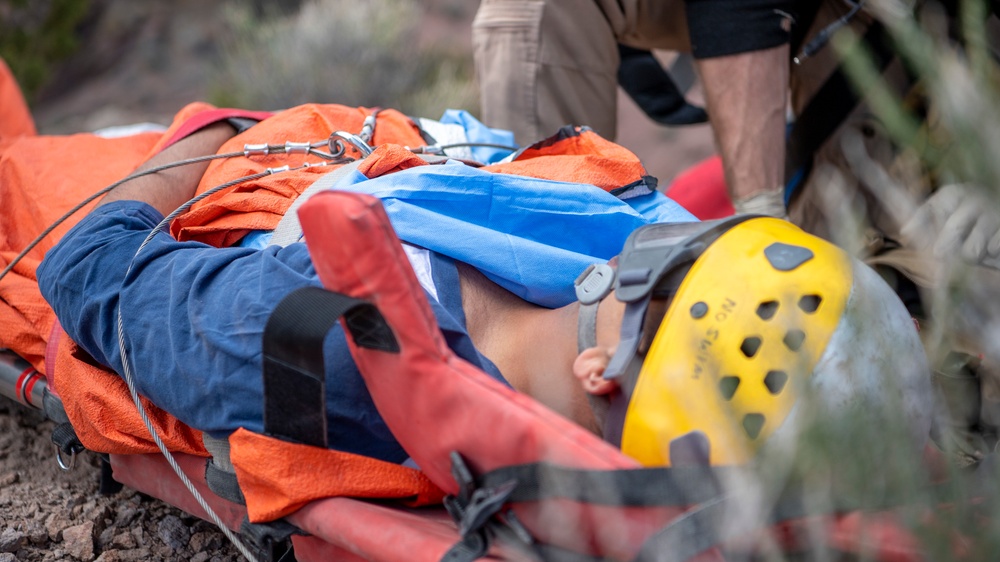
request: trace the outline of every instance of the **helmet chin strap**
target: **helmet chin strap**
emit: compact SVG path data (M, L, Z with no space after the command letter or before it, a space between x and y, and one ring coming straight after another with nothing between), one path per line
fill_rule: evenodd
M576 295L580 305L578 316L578 352L597 346L597 314L600 303L613 290L616 279L616 273L614 268L607 264L592 264L578 276L574 283Z
M620 446L622 426L635 378L641 365L636 353L642 336L642 324L651 298L648 294L642 298L626 304L619 343L603 375L604 379L618 379L620 389L614 390L609 399L587 393L589 403L605 439L616 446ZM595 264L588 267L575 281L576 294L580 304L578 316L578 352L597 346L597 319L600 302L611 293L617 280L616 269L607 264Z

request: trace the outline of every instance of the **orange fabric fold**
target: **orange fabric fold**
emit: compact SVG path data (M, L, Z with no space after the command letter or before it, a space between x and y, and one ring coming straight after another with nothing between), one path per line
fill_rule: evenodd
M36 132L36 127L20 88L16 82L11 71L4 61L0 58L0 141L20 136L34 136Z
M54 382L67 414L81 442L90 450L115 454L160 453L131 398L124 380L116 374L93 364L86 354L67 336L59 339L55 365ZM184 424L146 399L139 397L148 417L169 450L203 456L209 456L203 444L200 432Z
M442 501L445 494L418 470L354 454L287 442L240 428L230 436L230 458L236 470L237 478L245 498L250 522L271 521L290 514L311 501L329 497L349 497L371 499L398 500L410 506L436 504Z
M5 267L42 232L52 225L73 207L104 188L125 177L155 152L165 137L159 133L145 133L122 138L109 139L86 133L67 136L21 136L9 139L0 136L0 214L0 266ZM0 307L0 347L9 348L29 362L40 372L45 373L45 347L55 319L54 313L39 293L35 271L46 251L88 213L101 197L97 197L60 224L20 261L0 282L0 298L6 305ZM205 104L191 104L180 111L167 134L179 127L191 116L212 106ZM0 75L0 96L5 88L3 79ZM11 108L0 105L7 112Z
M558 181L591 184L609 191L637 182L647 174L638 157L625 148L601 137L591 130L577 130L576 135L559 134L525 149L515 161L484 166L483 170L496 173L511 174ZM543 157L543 161L536 160Z
M426 161L403 146L396 144L385 144L375 149L358 167L358 171L369 178L373 178L419 166L428 165Z
M206 198L173 222L171 231L179 240L195 240L219 247L231 246L252 230L273 230L294 199L321 175L335 169L329 165L279 173L241 183ZM371 110L337 105L308 104L287 110L252 127L223 145L218 153L242 152L246 144L284 145L285 141L302 142L326 141L333 131L360 131ZM294 168L307 162L316 163L323 162L322 158L312 155L272 153L214 161L208 168L198 188L198 194L233 180L287 165ZM373 139L374 145L389 143L413 146L425 144L416 126L406 115L394 110L383 110L378 113ZM345 156L358 159L361 155L348 145Z
M42 232L75 205L128 174L144 159L159 136L156 132L124 138L107 139L88 134L59 137L41 136L22 136L3 146L0 157L0 267L5 267ZM54 314L39 293L35 270L46 252L95 205L91 202L57 227L19 262L11 272L0 281L0 298L6 304L0 307L0 346L12 349L41 372L45 372L44 361L45 344L54 321Z

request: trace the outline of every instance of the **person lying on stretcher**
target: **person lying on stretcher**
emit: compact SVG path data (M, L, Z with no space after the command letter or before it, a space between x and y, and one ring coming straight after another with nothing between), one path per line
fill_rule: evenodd
M718 223L640 225L616 260L590 268L576 280L577 301L552 308L518 296L478 270L438 252L414 246L406 247L448 343L456 353L493 376L621 446L626 453L647 464L689 463L728 464L747 460L765 440L793 434L797 421L808 413L796 404L808 386L820 389L820 406L832 410L851 408L879 417L902 416L917 446L928 436L932 409L928 369L914 324L898 299L877 274L833 246L777 218L739 217ZM299 287L319 284L303 242L280 248L217 248L159 233L137 254L140 244L163 217L192 197L208 164L202 163L149 175L118 186L47 254L37 272L39 286L69 336L98 362L121 373L115 313L121 307L126 345L140 392L193 427L221 437L239 427L260 427L261 334L270 311L284 295ZM326 339L329 447L398 463L408 458L379 417L350 359L339 328ZM218 122L180 141L145 163L144 168L214 152L236 133L230 125ZM547 228L531 221L531 202L470 197L468 205L512 206L525 214L525 228ZM455 163L444 167L459 183L483 181L471 167ZM448 230L449 223L425 223L424 229ZM577 231L575 237L602 237L603 232ZM505 248L481 247L481 253L504 253Z

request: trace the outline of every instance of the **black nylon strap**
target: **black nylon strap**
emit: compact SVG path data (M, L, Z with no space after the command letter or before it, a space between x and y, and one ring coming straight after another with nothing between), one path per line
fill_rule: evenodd
M483 533L483 531L465 536L450 548L441 558L441 562L472 562L485 556L488 551L488 542Z
M220 497L229 501L242 505L247 505L236 476L235 472L229 472L218 467L211 459L206 462L205 479L210 490Z
M683 514L645 542L634 562L683 562L713 547L730 541L754 530L785 521L819 513L816 509L810 509L802 502L803 494L800 489L794 488L785 492L776 504L752 519L750 525L727 524L727 518L732 511L740 509L740 503L746 499L738 494L723 496L694 507ZM828 506L823 512L828 514L849 512L861 509L882 509L893 506L893 502L886 498L864 503L837 498L836 503Z
M322 340L342 315L357 346L397 353L399 348L394 335L376 308L369 303L317 287L304 287L289 294L279 303L269 318L263 335L264 429L267 434L296 442L323 447L327 445L327 421L325 409L325 365Z
M750 525L735 525L725 518L734 511L746 507L751 498L739 492L725 492L723 483L744 481L748 474L746 468L697 466L645 468L618 470L581 470L544 463L533 463L506 467L489 472L476 479L477 486L489 487L505 482L516 481L517 485L507 500L511 502L528 502L552 499L562 499L600 505L635 507L691 506L686 512L647 540L635 560L641 562L683 562L710 548L767 525L818 513L815 507L807 507L803 501L806 496L800 483L788 483L776 502L759 505L760 514L750 517ZM837 497L819 513L841 513L862 509L869 510L884 509L904 503L905 498L882 497L862 500ZM542 553L548 546L535 543L534 548Z
M59 449L62 453L72 455L80 453L86 449L78 437L71 423L65 422L56 425L53 429L51 436L51 440Z
M108 496L118 493L123 488L123 484L114 479L113 470L110 461L110 456L103 453L100 457L100 469L99 494L103 496Z
M642 468L622 470L582 470L545 463L532 463L505 467L487 473L476 479L480 487L493 487L514 480L519 484L509 497L510 502L538 501L557 498L602 505L621 506L684 506L703 503L718 498L722 493L722 483L740 469L723 467L703 467Z

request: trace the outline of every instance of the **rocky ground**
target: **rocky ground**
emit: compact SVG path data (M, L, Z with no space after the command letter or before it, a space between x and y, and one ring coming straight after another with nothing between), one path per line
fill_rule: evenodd
M193 517L162 502L126 488L115 494L106 496L99 493L100 461L96 454L84 453L70 472L58 468L50 438L53 425L40 414L0 397L0 562L50 562L68 560L111 562L123 561L180 560L199 562L230 562L241 558L235 548L212 524Z

